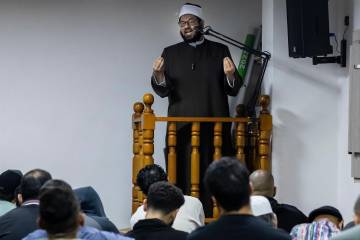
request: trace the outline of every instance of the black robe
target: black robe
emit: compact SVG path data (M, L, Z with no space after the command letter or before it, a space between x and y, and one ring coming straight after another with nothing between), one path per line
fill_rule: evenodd
M228 47L220 43L211 41L205 39L203 43L194 47L184 42L179 43L165 48L162 54L165 66L165 86L158 85L153 76L151 81L154 91L161 97L168 97L169 104L168 109L168 116L183 117L229 117L229 111L228 96L236 96L242 84L239 74L235 70L235 77L234 86L230 87L223 69L223 59L226 57L231 57ZM185 194L190 194L190 180L191 124L177 123L177 186L181 188ZM200 199L203 203L206 215L210 217L212 207L209 195L205 190L202 182L206 168L212 162L213 156L213 124L207 123L201 123L200 144ZM223 155L230 155L234 154L231 142L230 130L231 124L224 124L223 129Z

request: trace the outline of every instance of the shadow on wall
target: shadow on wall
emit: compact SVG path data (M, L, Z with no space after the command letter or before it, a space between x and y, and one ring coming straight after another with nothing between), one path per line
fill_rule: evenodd
M287 196L291 196L291 199L301 199L300 185L301 183L299 182L301 171L300 172L302 162L304 145L298 134L303 127L301 116L298 116L287 110L283 109L279 109L275 111L278 118L278 124L273 126L274 135L273 140L273 157L276 161L277 167L277 173L278 177L274 180L278 183L281 182L285 182L286 186L278 186L279 190L279 196L281 196L285 191Z
M331 66L317 66L311 65L311 60L307 59L288 59L290 58L283 59L276 56L272 58L272 62L273 66L276 70L284 73L295 78L295 77L313 85L317 85L322 88L325 87L331 91L340 92L341 89L339 85L338 78L340 73L337 68L331 68Z

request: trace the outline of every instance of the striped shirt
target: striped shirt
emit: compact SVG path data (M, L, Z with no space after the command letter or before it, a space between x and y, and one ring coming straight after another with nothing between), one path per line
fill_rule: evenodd
M292 238L292 240L327 240L339 233L340 231L337 226L333 223L325 219L323 219L319 221L315 221L311 223L304 224L300 224L293 227L290 234Z

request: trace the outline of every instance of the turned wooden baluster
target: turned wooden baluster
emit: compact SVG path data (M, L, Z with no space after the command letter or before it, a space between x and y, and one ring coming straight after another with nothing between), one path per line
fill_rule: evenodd
M176 178L177 180L176 171L176 160L177 162L176 155L176 123L172 122L171 121L168 125L168 168L167 170L169 182L173 184L176 184Z
M140 150L139 155L138 168L139 170L143 168L145 166L144 163L143 145L143 137L142 120L139 124L139 132L138 130L139 140ZM137 196L138 204L136 205L140 206L143 204L144 196L144 195L139 186L136 187L137 191Z
M213 159L214 161L219 160L222 156L222 124L221 122L217 122L214 126L214 150ZM213 218L218 218L219 214L219 210L217 206L216 202L213 202Z
M220 122L216 123L215 122L214 129L214 140L213 138L214 144L214 149L213 160L219 160L222 156L222 123Z
M270 147L270 146L272 130L272 117L269 112L268 108L270 103L270 98L268 95L264 95L259 98L261 99L260 100L261 110L259 119L260 123L259 145L259 149L260 165L261 169L271 171Z
M133 185L132 192L132 213L134 213L138 207L139 205L139 200L138 196L141 192L140 188L136 185L136 177L138 173L141 168L141 160L140 153L141 149L140 140L141 123L139 122L134 122L134 119L136 119L140 118L142 113L143 113L144 107L143 103L138 102L136 103L135 103L133 107L134 113L132 119L133 119L132 123L133 135L133 155L134 153L132 164L133 162L132 175L132 181Z
M142 145L143 155L143 164L144 166L149 165L154 163L153 155L154 151L154 138L155 120L155 116L151 107L154 101L154 99L153 95L148 93L144 95L143 100L145 107L142 117L142 125L143 135L142 137L143 141Z
M192 122L191 137L191 144L192 148L191 155L191 196L199 198L199 193L200 173L200 154L199 150L200 144L200 123L198 122L194 122L193 124Z
M245 152L244 150L246 142L246 127L247 123L243 122L239 122L236 126L236 156L242 163L246 165L245 158ZM245 106L241 104L239 105L238 105L236 109L237 111L237 117L245 117Z

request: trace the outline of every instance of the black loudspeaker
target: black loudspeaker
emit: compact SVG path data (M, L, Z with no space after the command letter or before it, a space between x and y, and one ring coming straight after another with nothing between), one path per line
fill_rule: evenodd
M287 15L288 37L289 56L294 58L319 56L332 53L332 48L330 44L329 25L328 0L286 0L287 8Z

